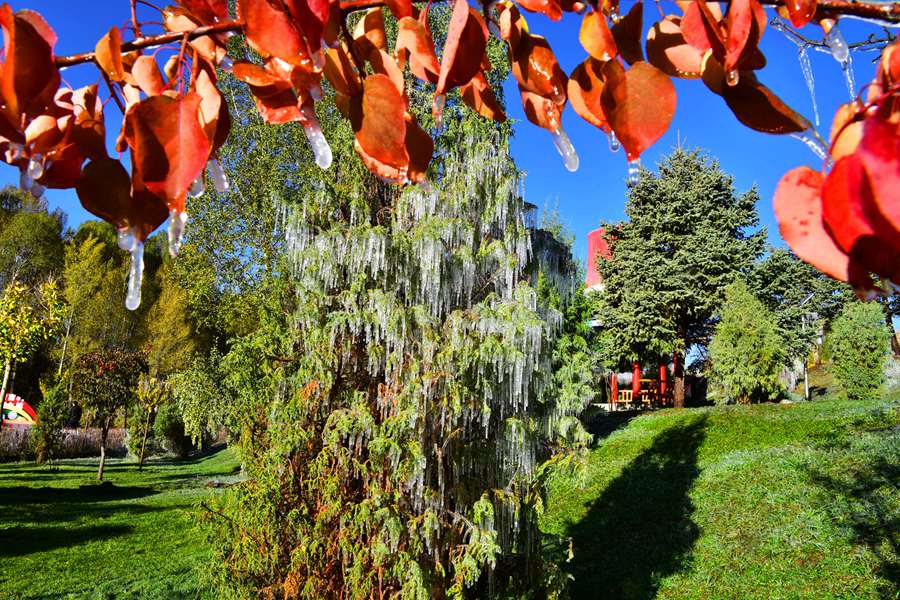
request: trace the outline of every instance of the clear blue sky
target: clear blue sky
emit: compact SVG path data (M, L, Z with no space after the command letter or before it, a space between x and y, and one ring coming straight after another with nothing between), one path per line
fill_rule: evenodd
M625 152L610 153L606 135L582 120L568 107L562 119L582 162L577 173L569 173L553 147L549 133L525 121L513 81L506 84L509 116L519 121L511 149L520 168L527 172L525 186L528 200L540 206L557 205L563 219L576 236L576 253L583 261L586 256L586 234L602 221L623 218L626 166ZM774 189L782 173L803 163L818 166L818 159L797 140L753 132L738 123L720 98L709 92L699 80L674 80L679 99L671 129L643 156L643 165L652 166L681 139L683 144L702 147L718 158L726 171L734 174L739 191L757 183L760 194L759 212L772 244L781 244L771 206ZM10 0L13 9L32 8L43 14L59 35L57 55L89 51L112 24L125 26L130 20L129 0ZM780 32L768 27L761 46L770 64L757 76L791 106L812 120L812 106L797 58L797 49ZM816 94L822 120L819 130L826 139L835 107L849 99L839 66L827 53L809 52L816 81ZM555 25L542 16L526 14L531 31L547 36L564 70L569 73L586 56L578 41L579 16L571 14ZM47 190L51 206L63 208L73 226L90 217L80 206L74 191ZM875 53L853 54L857 86L873 78ZM79 66L64 71L63 78L75 87L96 81L99 75L92 66ZM850 43L878 30L863 23L847 20L840 25ZM18 184L18 171L9 167L0 168L0 184ZM660 17L654 4L645 5L645 27ZM117 127L117 109L109 106L107 127ZM809 25L804 31L810 37L821 36L820 30ZM143 19L158 20L150 10L142 9ZM667 12L678 12L673 2L662 3ZM623 0L623 12L633 4L628 0Z

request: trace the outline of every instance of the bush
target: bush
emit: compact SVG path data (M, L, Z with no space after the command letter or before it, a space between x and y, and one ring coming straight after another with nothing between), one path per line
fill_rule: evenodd
M828 350L832 361L829 369L844 395L850 400L861 400L873 398L881 388L884 381L885 366L889 353L889 343L890 333L886 325L883 310L877 303L867 303L855 302L848 305L833 324L827 340Z
M138 403L134 403L129 409L128 424L126 442L128 453L135 457L139 457L143 438L147 415L147 411L142 408ZM156 435L152 420L148 431L145 450L145 456L149 456L162 451L162 447Z
M61 382L43 389L43 398L37 408L37 421L31 430L30 441L37 462L41 464L48 462L52 464L53 458L59 458L64 434L63 429L68 419L70 408L65 386Z
M185 433L185 425L175 405L167 404L160 407L156 416L153 426L153 434L165 450L179 457L185 457L192 449L191 438Z
M726 287L725 303L722 309L721 320L716 328L709 350L711 366L712 384L717 397L722 401L732 399L739 403L745 403L776 398L783 390L779 377L786 355L783 339L774 317L757 298L750 293L745 283L739 280Z

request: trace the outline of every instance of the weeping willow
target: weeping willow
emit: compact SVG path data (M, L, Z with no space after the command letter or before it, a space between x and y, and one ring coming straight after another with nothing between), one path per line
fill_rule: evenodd
M534 231L524 222L520 176L508 154L508 129L471 118L451 123L441 137L430 185L397 189L366 175L335 141L336 165L324 175L296 187L281 209L290 295L282 338L285 342L272 395L244 411L238 440L247 480L232 489L217 509L217 579L233 595L296 598L382 598L545 597L561 586L559 572L545 559L537 524L548 465L567 459L587 440L574 415L578 407L555 403L550 359L562 315L539 302L534 287L539 273L569 290L575 271L571 258L549 252L545 243L532 246Z

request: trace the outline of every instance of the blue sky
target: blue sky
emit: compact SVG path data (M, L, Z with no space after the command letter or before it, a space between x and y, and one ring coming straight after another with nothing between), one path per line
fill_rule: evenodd
M580 168L574 174L566 171L548 133L525 121L513 81L506 83L509 117L518 120L511 149L519 167L528 173L525 182L527 199L539 206L557 206L563 220L576 235L575 253L584 261L587 251L586 234L603 220L615 220L624 217L626 162L624 152L610 153L606 136L567 108L562 121L580 157ZM681 139L682 145L702 147L718 158L724 169L734 175L739 191L756 184L760 194L759 212L772 244L781 245L771 205L776 183L782 174L797 165L819 165L817 158L798 140L753 132L738 123L720 98L709 92L699 80L675 80L678 99L675 117L668 132L641 158L644 166L652 166ZM129 0L88 0L84 2L61 0L11 0L13 9L30 8L39 11L58 33L57 55L90 51L111 25L125 26L130 20ZM757 76L791 106L812 120L812 105L797 57L796 46L772 28L767 29L761 46L770 63ZM835 109L849 98L838 63L826 53L809 52L816 81L816 95L822 120L818 129L826 138ZM571 14L556 24L539 15L525 14L532 32L547 36L565 72L571 72L587 55L578 42L579 17ZM92 217L82 209L73 190L47 190L50 206L62 208L69 216L70 226ZM63 72L64 79L75 87L96 81L99 76L92 65L74 67ZM873 53L855 53L854 70L858 86L874 77ZM850 43L878 30L862 22L846 21L840 25ZM18 184L18 171L9 167L0 169L0 184ZM648 4L644 14L645 28L660 17L654 4ZM117 108L107 107L107 128L118 127ZM810 38L822 37L819 29L808 25L804 32ZM673 2L662 2L665 11L678 13ZM142 19L157 20L152 11L142 10ZM633 4L630 0L622 0L623 12Z

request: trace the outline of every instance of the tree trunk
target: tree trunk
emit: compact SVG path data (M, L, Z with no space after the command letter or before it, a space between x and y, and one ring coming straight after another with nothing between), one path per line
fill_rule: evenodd
M150 424L151 411L148 411L145 423L139 458L139 471L142 470L144 459L145 447L148 436Z
M677 408L683 408L685 404L685 378L683 362L683 357L681 353L676 351L673 355L673 378L674 382L673 397L673 405Z
M108 432L110 425L111 417L106 419L101 430L100 460L97 477L97 481L102 481L104 471L106 455L106 445Z
M5 415L3 408L5 404L8 387L10 373L11 371L11 361L7 361L5 366L2 384L0 388L0 427L2 427Z
M57 380L61 376L62 370L67 349L67 345L71 329L72 317L71 314L67 320L66 331L65 335L59 363L57 371Z

